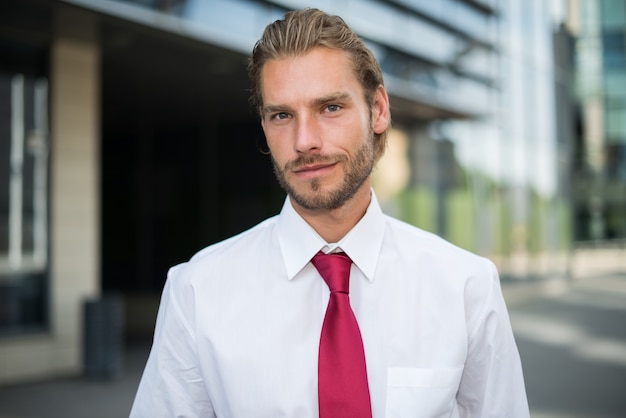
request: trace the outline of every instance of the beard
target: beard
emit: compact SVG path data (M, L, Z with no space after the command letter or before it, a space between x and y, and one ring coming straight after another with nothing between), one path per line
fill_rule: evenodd
M274 172L280 185L297 204L308 210L333 210L339 208L352 198L370 175L373 169L375 161L373 143L375 138L371 128L367 140L350 156L344 154L322 155L315 154L311 155L303 155L294 160L287 163L283 169L272 156ZM298 167L309 164L329 164L339 162L344 163L345 171L344 177L338 185L330 186L327 190L323 189L321 179L317 178L311 179L298 188L287 179L286 173Z

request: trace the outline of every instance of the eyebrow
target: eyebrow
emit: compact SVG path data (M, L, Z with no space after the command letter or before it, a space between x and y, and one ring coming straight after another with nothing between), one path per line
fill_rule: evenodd
M346 92L335 92L319 98L313 100L312 103L314 105L321 105L332 102L339 101L345 101L349 99L350 95Z
M311 100L310 104L315 107L321 106L325 104L334 102L339 101L346 101L350 99L350 95L346 92L334 92L318 98ZM291 107L286 105L276 105L268 104L261 107L263 115L270 113L290 112Z
M277 113L289 111L291 109L287 106L277 105L265 105L261 107L261 111L263 115L267 115L269 113Z

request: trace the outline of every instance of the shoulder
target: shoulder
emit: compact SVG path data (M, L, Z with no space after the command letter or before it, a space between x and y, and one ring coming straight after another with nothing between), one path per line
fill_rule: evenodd
M387 245L383 244L387 253L387 259L392 260L395 267L402 266L406 271L410 271L433 299L442 301L463 300L458 306L463 306L468 325L473 327L488 310L502 304L499 277L495 264L487 258L459 247L434 234L388 216L386 236Z
M189 261L189 263L201 263L206 260L210 260L213 257L226 257L229 255L235 255L239 258L244 257L248 254L256 252L258 246L270 241L274 238L274 230L279 215L269 218L247 230L224 240L208 246L194 254Z
M474 295L484 295L490 293L494 286L499 286L499 278L497 270L493 262L487 258L462 248L433 233L421 229L391 217L386 217L387 226L383 246L383 251L394 252L388 255L397 262L408 266L409 270L421 275L424 279L438 286L449 286L465 293L467 297L473 298Z
M386 215L386 221L387 227L386 232L387 244L395 245L401 248L404 254L423 255L429 257L432 262L444 261L447 263L453 261L461 266L470 266L474 264L481 266L491 265L491 263L488 259L460 247L433 233L422 229L392 217Z
M276 242L275 229L277 216L269 218L247 230L224 240L210 245L198 251L187 261L172 267L168 273L168 281L173 280L187 283L199 275L205 276L209 272L213 273L219 270L233 270L242 265L249 264L251 260L259 258L259 254L265 249L269 248Z

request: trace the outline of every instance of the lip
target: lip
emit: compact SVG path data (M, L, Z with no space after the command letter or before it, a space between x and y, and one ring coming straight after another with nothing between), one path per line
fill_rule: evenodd
M318 177L324 175L333 170L337 163L335 161L334 163L322 164L313 164L305 165L293 171L296 176L303 178L311 178Z

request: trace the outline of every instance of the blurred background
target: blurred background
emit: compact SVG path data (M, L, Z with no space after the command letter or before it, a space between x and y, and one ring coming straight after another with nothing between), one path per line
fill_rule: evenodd
M626 299L626 0L227 0L0 0L0 417L20 417L20 390L38 390L41 396L66 384L68 393L79 394L66 378L83 388L99 380L111 381L112 398L101 398L98 385L81 400L107 399L108 404L128 409L151 339L156 311L168 268L185 260L203 247L244 230L279 211L285 197L274 179L259 121L248 105L247 57L265 26L288 10L314 6L341 16L366 42L381 63L392 106L393 127L387 152L374 173L374 188L387 213L442 236L464 248L491 258L498 265L525 367L533 416L626 417ZM567 363L562 351L583 345L595 337L582 366L580 352ZM554 412L554 398L570 405L569 411Z

